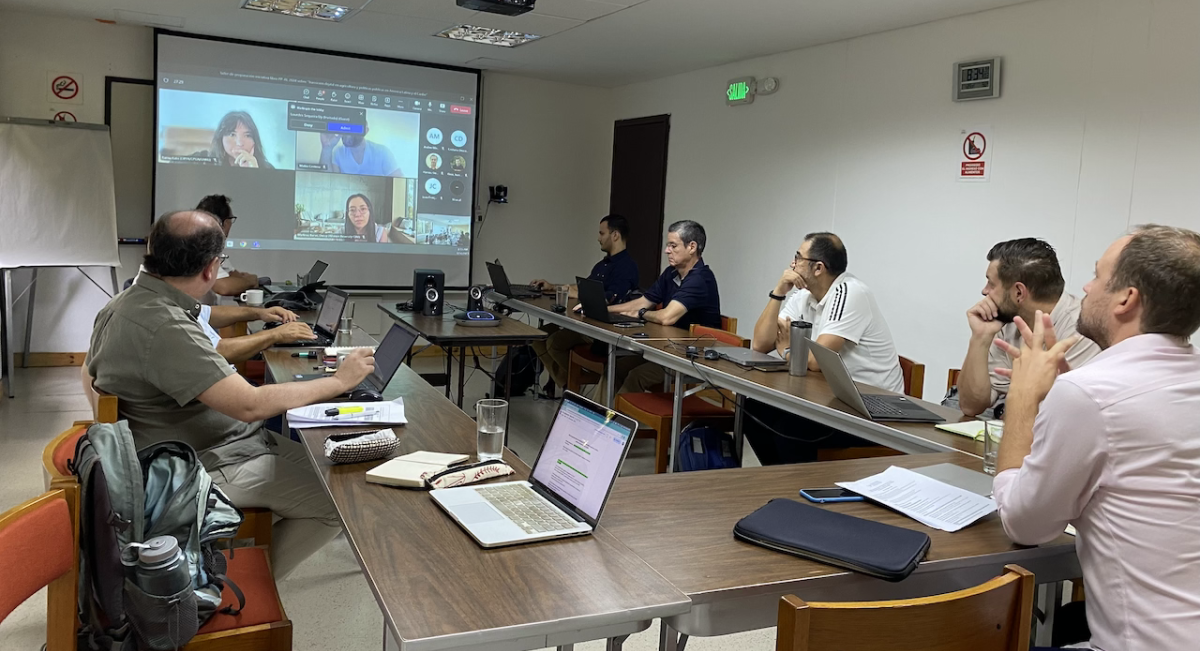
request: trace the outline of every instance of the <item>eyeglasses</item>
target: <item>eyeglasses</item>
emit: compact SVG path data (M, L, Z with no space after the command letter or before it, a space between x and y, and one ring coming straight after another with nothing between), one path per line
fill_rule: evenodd
M217 256L217 260L223 265L229 258L230 256L227 254L221 254Z
M233 215L231 215L223 220L223 221L234 222L238 219L238 217Z
M798 252L794 255L794 262L801 262L801 261L813 263L823 263L823 260L807 258L803 256Z

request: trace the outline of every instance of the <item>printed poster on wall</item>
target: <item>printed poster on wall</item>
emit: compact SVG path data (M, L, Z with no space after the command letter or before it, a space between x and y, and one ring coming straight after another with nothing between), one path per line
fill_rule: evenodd
M49 71L47 75L47 98L49 102L59 104L80 104L84 103L83 92L83 75L72 72L61 72Z
M956 172L959 181L978 182L985 182L989 180L992 165L991 156L994 146L992 129L988 126L961 129L958 141L959 148Z

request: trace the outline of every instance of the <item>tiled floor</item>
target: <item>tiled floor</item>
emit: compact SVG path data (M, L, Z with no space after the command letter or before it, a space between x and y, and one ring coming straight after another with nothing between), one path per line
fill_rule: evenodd
M382 617L345 538L339 538L308 560L279 585L285 608L294 625L294 647L297 651L381 649ZM78 367L17 370L17 399L0 398L0 512L42 492L41 452L48 441L75 421L92 418L79 381ZM529 463L538 452L557 403L523 396L512 401L510 447ZM38 651L45 642L45 596L43 591L16 609L0 626L0 649L7 651ZM766 651L774 647L773 629L716 638L702 638L690 640L687 648L699 651ZM653 472L653 441L636 440L622 474L639 474ZM470 375L464 404L471 405L488 391L490 382L482 371ZM627 640L625 648L631 651L648 651L657 647L657 623L648 630ZM436 371L440 363L434 359L417 359L419 371ZM582 651L598 651L604 647L601 641L576 646Z

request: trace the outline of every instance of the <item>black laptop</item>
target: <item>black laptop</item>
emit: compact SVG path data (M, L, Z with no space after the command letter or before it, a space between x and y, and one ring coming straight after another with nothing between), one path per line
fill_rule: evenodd
M502 266L497 263L487 262L486 264L493 287L496 292L504 296L511 298L537 298L543 296L540 291L529 285L512 285L509 281L507 276Z
M330 286L327 290L315 323L309 323L318 339L314 340L288 342L276 344L277 347L313 347L333 345L340 322L348 301L348 296L345 291Z
M375 369L360 384L348 393L358 390L364 390L376 396L380 396L403 362L405 357L417 339L417 335L394 323L375 351ZM329 377L328 373L308 374L297 376L295 380L302 381Z
M608 302L603 283L600 281L581 277L577 277L578 294L584 317L610 324L625 323L643 324L644 320L625 315L608 312Z

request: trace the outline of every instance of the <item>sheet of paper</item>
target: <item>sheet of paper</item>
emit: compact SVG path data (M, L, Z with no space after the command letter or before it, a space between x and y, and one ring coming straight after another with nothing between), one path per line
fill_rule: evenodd
M982 440L985 427L985 422L976 420L957 423L946 423L935 425L936 429L945 431L977 440Z
M405 424L406 422L402 397L389 402L358 402L325 403L290 409L287 414L289 426L299 428L336 427L393 424ZM326 416L325 410L335 408L361 407L364 411L336 416Z
M837 485L892 508L930 527L950 532L957 531L996 510L994 500L950 485L903 468L892 466L882 473L861 480L849 482L837 482Z

